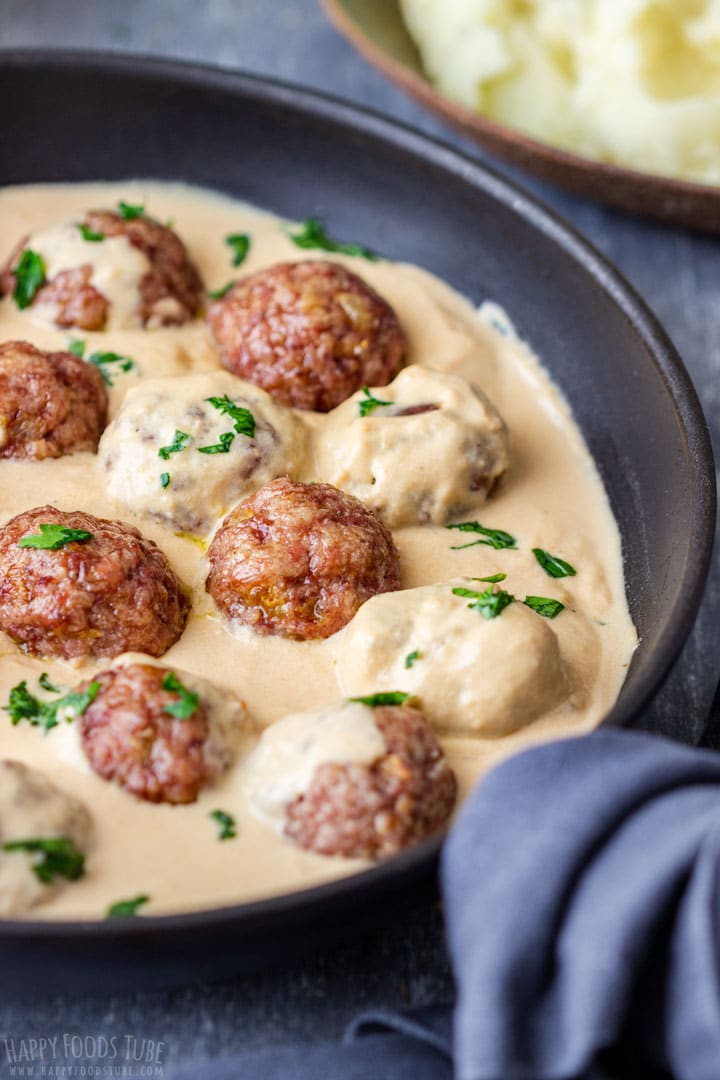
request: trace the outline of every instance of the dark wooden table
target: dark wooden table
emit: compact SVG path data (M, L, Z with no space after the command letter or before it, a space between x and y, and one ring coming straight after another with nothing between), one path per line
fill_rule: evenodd
M245 1047L295 1040L314 1040L338 1035L355 1012L366 1007L407 1007L451 1001L454 988L443 944L441 915L437 904L429 904L379 929L369 938L312 958L298 968L173 991L80 999L69 995L32 1004L16 1004L0 973L0 1078L11 1075L3 1038L60 1037L78 1035L88 1042L72 1060L58 1059L58 1064L103 1065L101 1036L115 1036L123 1047L129 1035L136 1056L142 1056L142 1039L163 1044L155 1052L167 1077L178 1064L202 1060ZM440 126L361 61L327 24L315 0L123 0L0 0L0 46L5 49L33 46L86 48L165 54L268 74L325 90L382 111L479 154ZM576 226L618 266L650 304L670 332L700 392L717 448L720 444L720 254L716 240L622 216L523 180ZM690 741L699 740L717 676L720 639L720 570L714 569L698 623L678 665L643 722L649 730L665 730L670 722Z

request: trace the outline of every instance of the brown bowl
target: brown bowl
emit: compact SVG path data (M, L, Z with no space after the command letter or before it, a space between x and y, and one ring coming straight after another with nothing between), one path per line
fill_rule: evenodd
M720 233L720 188L638 171L593 160L553 147L493 121L446 98L433 87L423 70L419 54L404 24L397 0L322 0L325 11L334 25L375 67L460 132L494 155L534 175L582 196L617 207L632 213L656 218L708 232Z

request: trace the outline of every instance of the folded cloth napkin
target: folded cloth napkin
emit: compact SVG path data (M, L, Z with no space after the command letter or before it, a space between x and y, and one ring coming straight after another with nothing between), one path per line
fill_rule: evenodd
M679 1080L720 1080L720 755L637 733L603 729L591 735L536 747L507 760L489 774L466 802L445 846L441 874L450 948L458 990L452 1047L456 1080L567 1080L578 1077L629 1077L639 1080L670 1073ZM449 1013L403 1016L379 1012L358 1018L342 1044L262 1050L181 1074L215 1080L262 1077L266 1080L366 1080L446 1080L452 1075Z
M636 1076L645 1077L640 1061L669 1069L680 1080L720 1080L720 755L627 731L601 730L590 736L543 745L511 758L488 775L466 803L445 847L442 874L450 947L458 988L454 1048L457 1080L552 1080L583 1075L604 1047L621 1045L637 1062Z

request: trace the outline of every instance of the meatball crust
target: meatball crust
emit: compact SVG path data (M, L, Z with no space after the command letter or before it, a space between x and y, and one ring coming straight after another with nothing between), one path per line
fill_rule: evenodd
M369 597L399 588L399 557L389 530L358 500L326 484L309 484L277 478L240 503L221 523L207 552L211 568L205 586L222 613L262 634L273 634L300 640L329 637L343 627Z
M91 230L101 233L106 237L125 236L134 247L147 256L151 267L140 282L139 314L143 325L157 326L180 325L190 320L198 314L203 294L203 285L197 269L191 261L183 243L172 229L143 214L128 221L114 211L101 210L88 212L84 222Z
M301 409L327 412L365 385L385 386L399 371L408 344L393 308L358 276L336 262L311 260L279 264L240 280L223 298L212 303L208 311L208 322L220 348L223 365L242 378L259 384L278 402Z
M133 527L121 522L101 519L80 511L66 513L48 505L27 511L10 520L0 531L0 628L29 654L66 659L113 656L130 649L159 657L181 636L189 608L189 599L162 551ZM69 542L55 550L18 546L21 538L38 533L45 523L90 531L91 540Z
M84 682L77 690L85 692L93 681L99 683L99 690L82 715L80 740L92 769L104 779L115 781L127 792L147 801L181 804L194 802L203 788L213 782L229 763L230 752L211 721L211 704L200 694L192 715L178 717L166 710L178 706L179 692L162 688L168 675L178 676L168 668L148 664L134 663L109 669ZM178 680L185 686L185 675Z
M15 458L35 460L58 457L78 451L96 451L107 417L107 395L102 378L97 368L69 352L44 352L26 342L15 341L0 344L0 458Z
M325 855L368 858L379 858L393 855L429 837L443 827L451 813L457 796L457 782L440 746L423 715L415 709L405 706L387 706L374 709L374 720L385 741L386 753L369 765L326 763L317 767L308 791L297 797L287 808L285 835L300 847Z
M0 273L0 295L12 294L16 283L15 272L25 249L38 250L48 266L46 280L33 297L32 306L45 307L57 327L99 331L107 329L113 318L112 281L130 274L136 282L133 312L122 313L119 324L135 325L151 327L183 324L193 318L200 309L203 292L202 281L182 242L173 230L144 215L128 220L114 211L96 210L87 213L82 222L53 227L45 232L24 238L14 249ZM123 237L135 253L130 265L119 274L113 274L113 255L104 241ZM83 244L78 225L101 235L103 240ZM105 262L104 272L96 277L97 267ZM105 293L99 281L107 282Z

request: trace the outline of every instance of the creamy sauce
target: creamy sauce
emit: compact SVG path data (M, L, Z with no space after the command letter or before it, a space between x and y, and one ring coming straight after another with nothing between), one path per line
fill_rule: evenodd
M106 476L94 455L82 454L47 462L0 461L0 523L23 510L49 502L64 510L78 509L134 524L164 550L177 573L193 592L193 609L184 635L160 662L209 680L246 703L248 715L230 770L191 807L144 804L93 774L74 747L76 724L45 735L37 728L0 721L2 757L18 759L45 771L56 785L81 798L92 811L95 837L84 880L71 884L31 913L36 918L101 917L110 903L142 893L150 894L147 915L256 899L315 884L365 867L366 862L319 857L293 848L248 809L243 781L244 760L257 742L257 731L286 715L327 706L342 697L334 641L301 643L227 631L206 594L204 544L132 511L109 495ZM483 545L452 552L459 535L433 525L398 529L393 533L401 555L403 589L506 571L512 593L558 597L569 606L552 624L564 663L572 673L573 693L536 722L500 739L455 734L441 738L464 795L485 769L500 757L538 740L590 730L601 721L618 694L637 640L625 600L619 535L597 472L565 403L543 369L491 304L476 312L469 303L431 275L413 266L334 256L363 277L393 305L410 341L409 362L473 380L491 400L511 429L512 464L497 491L473 518L516 535L519 549L495 551ZM217 289L230 279L280 261L308 258L288 240L284 226L271 216L213 194L180 186L138 182L119 185L43 186L5 189L0 195L0 252L8 254L20 237L81 216L87 209L113 207L119 199L142 204L160 221L172 219L209 289ZM111 416L116 416L126 392L146 379L218 370L219 362L208 330L200 320L183 327L68 334L39 322L31 310L20 312L8 297L0 302L0 339L27 339L40 348L62 348L70 337L84 337L88 350L112 350L135 359L136 369L112 375ZM74 665L30 659L0 633L0 702L7 702L10 689L23 678L34 692L40 672L47 671L55 684L67 687L111 663ZM543 573L530 552L535 545L562 556L578 569L577 577L554 581ZM240 271L233 269L224 236L247 231L252 237L251 253ZM209 813L218 807L237 818L237 839L220 843ZM321 436L323 417L304 415L300 420ZM367 753L367 743L358 738L359 754Z

